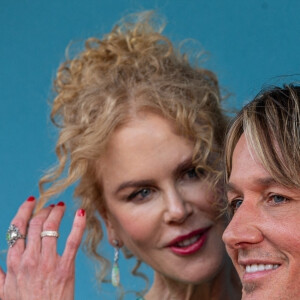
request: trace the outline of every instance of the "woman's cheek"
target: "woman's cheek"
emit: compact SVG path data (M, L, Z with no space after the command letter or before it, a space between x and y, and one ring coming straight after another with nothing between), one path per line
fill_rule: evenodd
M215 194L208 184L203 183L199 181L193 181L195 182L191 182L184 184L180 187L182 196L185 200L190 202L197 206L200 210L208 212L212 212L213 211L212 206L212 204L214 204L216 200Z
M144 244L151 240L151 237L153 237L154 233L158 231L159 224L162 223L152 214L148 211L145 213L139 213L129 215L125 213L121 213L116 219L118 220L118 226L126 245L126 240L130 240L136 243L140 243Z

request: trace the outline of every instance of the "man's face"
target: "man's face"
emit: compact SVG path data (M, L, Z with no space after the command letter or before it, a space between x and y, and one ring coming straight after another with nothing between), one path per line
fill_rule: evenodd
M300 190L285 187L277 183L263 167L248 146L244 135L242 135L234 151L232 161L232 168L227 191L229 206L233 211L233 217L223 236L226 247L243 284L243 299L269 300L282 299L300 299Z

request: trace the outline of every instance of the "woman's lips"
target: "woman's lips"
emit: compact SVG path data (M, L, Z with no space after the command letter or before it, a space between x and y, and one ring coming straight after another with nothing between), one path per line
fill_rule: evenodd
M202 228L194 231L186 235L183 235L176 238L169 243L168 246L171 250L173 253L181 255L189 255L194 253L201 249L207 239L209 227L206 228Z

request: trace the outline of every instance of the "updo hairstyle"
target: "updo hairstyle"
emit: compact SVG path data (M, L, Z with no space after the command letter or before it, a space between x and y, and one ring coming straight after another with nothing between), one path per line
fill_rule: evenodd
M52 104L51 119L59 129L59 136L56 146L58 165L47 173L40 181L40 200L38 205L39 209L53 196L61 192L76 182L75 198L79 200L79 206L86 210L87 222L87 231L85 246L88 253L100 261L102 268L100 281L104 279L109 262L100 255L97 249L103 237L103 231L100 220L105 213L106 207L101 185L96 175L96 163L105 151L109 139L116 129L124 125L140 111L150 111L170 120L177 126L179 133L194 142L194 161L198 171L203 169L212 182L216 182L220 175L220 159L227 122L220 105L221 99L217 79L214 73L206 69L190 64L187 56L175 49L169 39L162 35L162 26L158 30L152 13L147 12L133 16L138 20L132 21L122 20L112 31L101 39L91 37L86 41L84 50L74 57L68 59L59 67L54 84L55 97Z

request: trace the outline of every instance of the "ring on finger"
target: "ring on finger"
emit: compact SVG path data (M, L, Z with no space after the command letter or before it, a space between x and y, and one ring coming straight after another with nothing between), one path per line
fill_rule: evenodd
M46 237L54 237L58 238L59 237L59 233L57 231L45 230L47 231L42 231L41 234L41 238Z
M14 245L18 239L26 239L26 236L21 234L17 226L13 224L11 224L8 229L6 236L6 239L8 244L10 248L14 246Z

